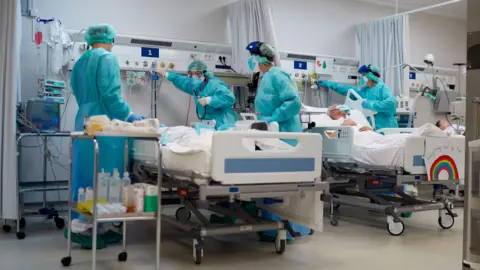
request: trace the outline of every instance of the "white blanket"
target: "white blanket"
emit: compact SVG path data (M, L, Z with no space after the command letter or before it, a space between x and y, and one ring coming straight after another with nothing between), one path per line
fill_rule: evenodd
M393 168L403 166L405 149L404 148L406 141L409 137L415 136L436 137L447 137L447 135L431 123L427 123L410 134L406 133L383 135L370 131L360 132L358 127L353 127L354 131L354 144L352 148L352 158L357 162L362 164Z

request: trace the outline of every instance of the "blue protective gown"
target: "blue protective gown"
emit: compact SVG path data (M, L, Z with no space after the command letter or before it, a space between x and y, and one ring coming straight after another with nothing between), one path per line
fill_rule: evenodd
M383 81L379 81L372 89L366 85L359 88L348 85L345 85L329 81L323 82L323 84L330 89L342 95L346 96L349 89L354 89L362 98L367 100L368 104L366 108L376 112L375 116L375 128L376 130L384 128L398 128L398 123L396 117L395 117L397 105L397 101L393 93L387 85L385 85ZM369 121L371 123L370 118Z
M280 132L302 132L302 126L300 121L299 114L302 104L298 95L298 91L288 73L277 67L274 67L264 74L264 75L257 90L255 101L255 107L260 116L260 119L268 119L272 122L278 122L279 126Z
M121 82L119 65L116 57L111 53L101 48L88 50L75 64L71 76L71 87L79 108L76 116L75 125L75 131L82 131L84 128L84 122L85 116L106 115L111 119L116 119L125 121L131 113L131 109L121 95ZM90 140L75 140L73 148L73 165L72 194L75 201L77 200L77 192L80 187L86 188L88 186L93 187L93 179L94 175L93 166L94 158L93 153L93 142ZM98 138L99 148L99 170L103 169L111 174L114 168L118 168L119 172L123 174L124 162L124 150L125 138L111 138Z
M207 79L206 83L195 84L189 77L173 72L168 72L168 80L170 80L176 88L194 97L196 104L197 113L200 120L215 120L217 130L232 126L233 126L238 119L237 114L232 109L235 103L235 97L226 84L214 76L212 73L208 72L204 75ZM210 103L205 107L199 104L198 101L198 97L211 97Z

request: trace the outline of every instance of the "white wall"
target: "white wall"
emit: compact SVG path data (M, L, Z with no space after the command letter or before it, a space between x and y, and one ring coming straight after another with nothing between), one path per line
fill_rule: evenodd
M298 52L325 54L352 57L356 57L355 46L355 25L360 23L369 21L394 14L393 8L368 4L351 0L302 0L298 1L284 0L274 0L272 7L277 40L279 49ZM416 64L423 63L424 54L433 53L436 57L437 66L450 67L453 62L466 62L466 21L420 13L410 15L410 42L411 62Z
M410 49L411 63L416 64L422 64L424 56L428 53L435 54L435 66L451 68L453 63L466 63L466 42L467 38L466 21L455 19L423 14L410 14Z

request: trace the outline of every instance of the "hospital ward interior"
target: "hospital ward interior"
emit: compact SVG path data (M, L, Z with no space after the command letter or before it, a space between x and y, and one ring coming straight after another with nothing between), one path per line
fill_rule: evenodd
M0 270L212 269L347 270L480 270L480 18L480 0L94 0L75 1L53 0L0 0Z

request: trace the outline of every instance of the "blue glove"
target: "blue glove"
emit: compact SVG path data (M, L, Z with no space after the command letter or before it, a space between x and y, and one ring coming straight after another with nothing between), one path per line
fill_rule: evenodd
M317 86L320 87L329 88L328 83L329 85L329 81L327 80L320 80L318 81L317 82Z
M142 116L138 116L134 114L133 114L129 116L127 120L127 122L133 123L131 122L138 121L146 119Z
M364 100L361 105L362 105L363 108L368 109L370 108L370 105L368 101L366 100Z
M264 121L267 123L269 123L273 122L272 117L263 117L261 116L260 115L259 120Z

